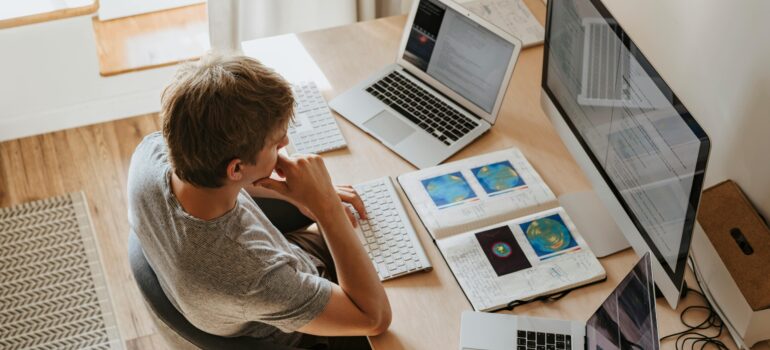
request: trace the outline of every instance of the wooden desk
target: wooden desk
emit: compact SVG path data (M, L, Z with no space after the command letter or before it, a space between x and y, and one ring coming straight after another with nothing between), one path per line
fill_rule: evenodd
M556 194L590 189L590 185L552 127L539 105L543 46L522 50L509 86L497 124L486 134L450 159L455 160L513 146L521 150ZM458 349L461 312L471 308L432 241L412 209L407 206L413 224L434 268L431 272L413 274L384 283L393 309L393 322L388 332L370 339L376 349ZM394 62L405 20L403 16L384 19L296 35L298 39L329 81L330 89L323 91L327 101L386 65ZM395 176L416 169L384 146L339 116L338 122L348 143L349 148L324 154L324 158L336 183L356 183L385 175ZM587 320L638 259L632 251L627 250L600 260L609 275L606 282L576 290L558 302L548 304L539 302L517 307L513 313L566 319ZM659 334L664 335L683 330L678 316L685 306L703 303L697 296L691 295L673 312L661 298L657 304ZM545 5L539 0L528 0L527 3L542 23L545 17ZM673 348L672 342L666 342L663 348ZM722 340L731 345L731 340L723 335Z

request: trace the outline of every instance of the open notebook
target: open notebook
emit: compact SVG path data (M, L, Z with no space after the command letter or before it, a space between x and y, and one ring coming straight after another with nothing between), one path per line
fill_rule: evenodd
M556 197L518 149L512 148L401 175L397 178L408 198L439 249L474 309L480 311L490 311L504 308L510 304L560 292L604 279L606 275L604 269L589 248L568 215L558 204Z

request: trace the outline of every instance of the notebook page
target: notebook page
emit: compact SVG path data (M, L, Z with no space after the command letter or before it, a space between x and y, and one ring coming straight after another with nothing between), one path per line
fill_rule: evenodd
M536 214L467 233L437 240L437 244L461 287L475 310L481 311L498 309L515 300L526 300L539 296L553 293L604 278L605 271L562 208L554 208Z
M438 239L495 223L504 221L556 206L556 197L520 151L514 147L504 150L494 152L417 171L399 176L399 182L423 223L434 238Z

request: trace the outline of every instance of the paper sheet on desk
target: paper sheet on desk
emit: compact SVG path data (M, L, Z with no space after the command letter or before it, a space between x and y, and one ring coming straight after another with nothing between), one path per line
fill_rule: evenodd
M525 48L543 43L544 39L544 29L529 9L522 0L475 0L462 3L464 7L521 40Z
M257 59L262 63L278 72L288 81L292 83L298 83L304 81L311 81L315 82L320 90L327 90L331 88L330 82L300 41L294 33L246 41L241 44L244 55Z

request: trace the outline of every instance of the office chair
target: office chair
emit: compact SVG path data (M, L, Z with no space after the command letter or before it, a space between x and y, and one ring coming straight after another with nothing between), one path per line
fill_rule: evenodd
M231 349L235 350L246 349L253 350L257 349L300 350L296 348L272 343L250 337L223 337L209 334L198 329L187 320L173 305L162 290L156 275L150 266L146 259L139 240L132 231L128 239L128 252L131 269L140 291L151 310L160 321L177 335L193 345L203 349ZM297 209L285 202L277 200L255 199L268 217L276 218L275 224L283 231L307 226L313 222L303 216L291 216L300 213ZM294 218L294 220L288 220L284 218Z

